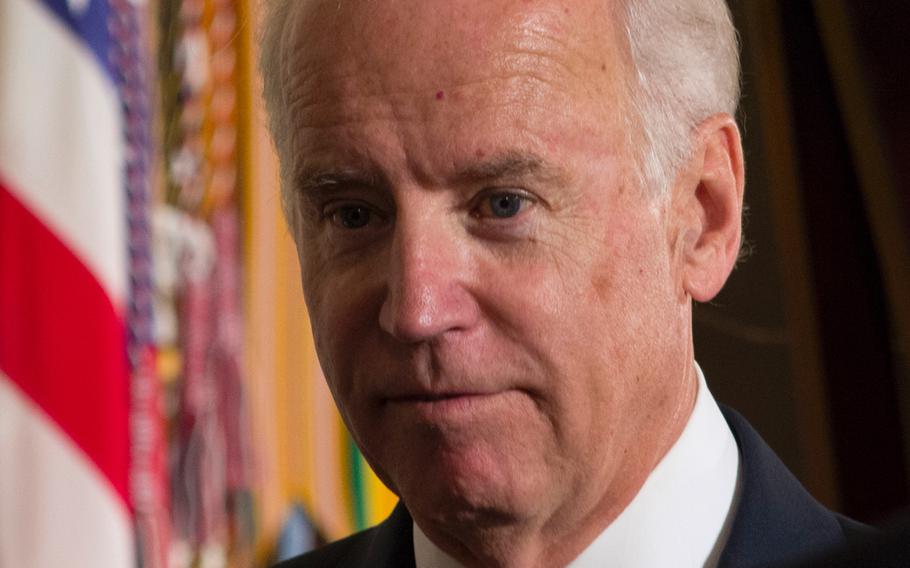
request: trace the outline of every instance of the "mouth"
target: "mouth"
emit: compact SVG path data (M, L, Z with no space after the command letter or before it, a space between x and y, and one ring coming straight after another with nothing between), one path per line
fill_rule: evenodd
M386 404L393 409L400 411L412 413L418 418L435 421L471 417L494 409L504 403L508 390L498 392L467 392L425 393L392 397L386 400Z

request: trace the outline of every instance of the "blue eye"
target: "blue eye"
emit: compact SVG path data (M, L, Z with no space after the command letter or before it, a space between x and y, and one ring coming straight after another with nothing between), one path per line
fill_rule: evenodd
M488 197L486 200L489 207L489 212L493 217L500 218L509 218L518 214L521 210L526 199L516 193L498 193Z
M361 206L344 206L338 208L332 215L332 220L337 224L347 229L359 229L367 225L371 221L372 213L369 208Z

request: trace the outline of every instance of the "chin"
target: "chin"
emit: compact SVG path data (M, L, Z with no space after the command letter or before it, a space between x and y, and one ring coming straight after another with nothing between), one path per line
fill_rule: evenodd
M382 477L388 477L398 494L417 517L447 524L471 523L476 526L507 524L527 515L535 492L526 472L498 448L479 442L468 446L432 445L420 451L412 445L408 454L393 462L395 466L385 471Z

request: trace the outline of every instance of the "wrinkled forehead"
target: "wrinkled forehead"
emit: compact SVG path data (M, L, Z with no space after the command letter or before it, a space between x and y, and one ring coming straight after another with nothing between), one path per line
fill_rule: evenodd
M347 78L356 78L360 90L365 84L381 92L416 92L433 89L437 85L471 83L493 76L538 69L543 77L573 76L581 78L590 72L592 82L605 71L613 78L626 74L627 48L618 31L621 26L610 0L540 2L533 0L386 0L309 0L292 2L283 52L283 74L287 88L299 92L318 92Z

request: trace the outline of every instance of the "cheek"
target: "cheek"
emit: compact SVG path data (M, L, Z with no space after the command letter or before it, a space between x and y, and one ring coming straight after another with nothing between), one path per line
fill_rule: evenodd
M592 271L591 289L596 296L593 301L605 306L610 306L618 314L625 314L631 327L644 317L650 317L655 299L663 297L669 283L668 252L661 223L645 207L638 207L635 215L628 215L616 220L604 238L604 245L600 260L594 263Z
M567 364L576 364L581 377L579 388L592 401L594 416L592 420L608 421L629 404L621 401L633 396L638 387L635 382L642 380L642 369L646 367L651 342L658 340L660 328L667 320L666 306L659 299L666 296L665 290L668 277L665 248L662 244L659 222L647 213L635 216L630 215L612 220L586 262L573 276L575 289L553 322L567 326L560 335L563 348L570 353L575 350L579 353ZM596 242L590 236L587 243Z
M357 362L355 357L351 357L353 346L371 340L378 316L378 289L362 276L351 271L337 273L324 266L304 265L302 278L305 298L317 353L326 378L336 397L349 398L352 386L352 373Z

